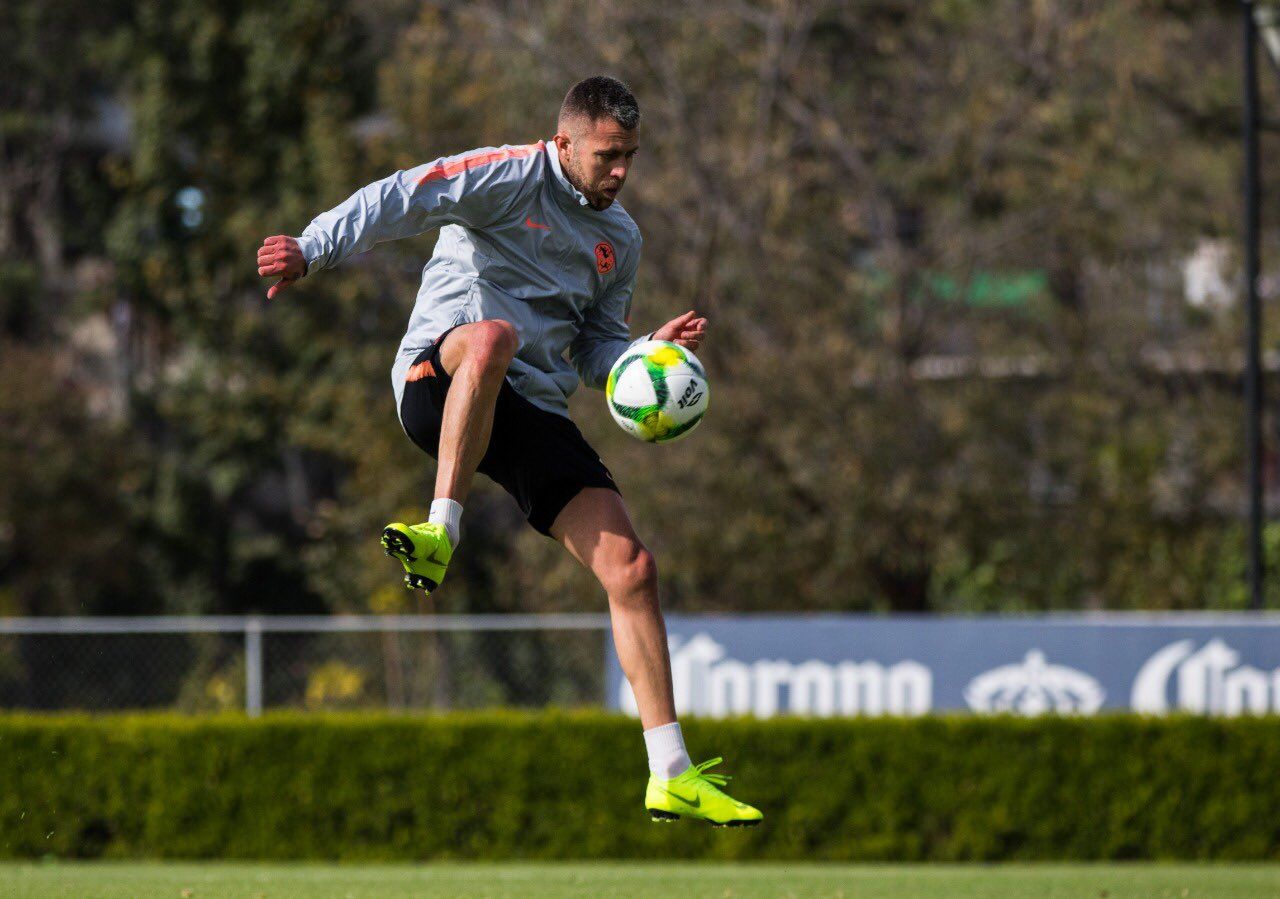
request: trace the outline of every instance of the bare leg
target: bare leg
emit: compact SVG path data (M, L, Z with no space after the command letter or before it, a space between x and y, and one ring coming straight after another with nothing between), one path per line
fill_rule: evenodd
M435 498L449 498L461 503L466 497L477 467L487 449L491 433L496 400L508 367L518 347L518 339L514 327L505 321L488 320L459 326L449 333L440 349L439 360L451 382L443 412L435 493Z
M667 637L658 598L656 566L653 557L636 536L620 495L605 488L585 488L563 509L551 527L552 534L576 558L596 575L608 594L614 640L621 667L632 688L644 730L676 721Z

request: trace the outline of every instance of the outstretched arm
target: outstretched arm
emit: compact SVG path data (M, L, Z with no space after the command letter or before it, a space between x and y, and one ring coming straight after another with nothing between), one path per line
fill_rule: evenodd
M520 163L540 150L541 144L528 147L490 148L440 160L402 171L362 188L338 206L316 217L297 239L282 235L266 238L258 254L259 275L280 277L268 292L269 299L308 273L333 266L353 254L363 252L384 241L408 237L450 223L480 229L495 222L510 207L536 167Z

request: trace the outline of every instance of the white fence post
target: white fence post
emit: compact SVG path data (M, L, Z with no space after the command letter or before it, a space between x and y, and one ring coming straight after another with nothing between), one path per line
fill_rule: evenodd
M262 620L257 616L249 616L245 622L245 709L248 717L257 717L261 714L263 701L263 671Z

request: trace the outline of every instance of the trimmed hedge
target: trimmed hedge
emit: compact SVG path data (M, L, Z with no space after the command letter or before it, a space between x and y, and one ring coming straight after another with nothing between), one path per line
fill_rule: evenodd
M957 718L688 722L684 728L696 759L724 753L734 792L767 812L762 828L722 830L686 823L655 826L641 808L646 766L637 723L624 718L582 713L491 713L426 717L271 715L255 722L241 718L0 716L0 856L243 858L485 859L670 857L865 860L1145 859L1280 859L1280 718L1234 719L1105 717L1092 719Z

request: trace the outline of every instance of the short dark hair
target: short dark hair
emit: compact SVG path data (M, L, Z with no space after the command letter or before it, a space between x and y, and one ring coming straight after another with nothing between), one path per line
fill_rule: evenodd
M611 118L624 129L633 130L639 125L640 112L636 99L627 86L618 80L607 76L593 76L577 83L566 94L560 112L560 119L584 117L593 122L601 118Z

